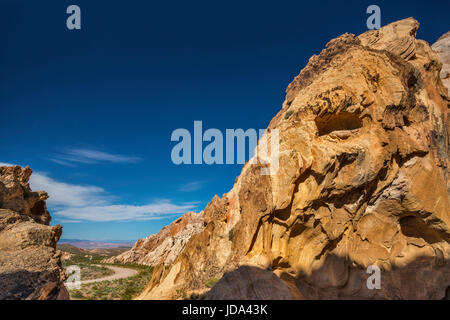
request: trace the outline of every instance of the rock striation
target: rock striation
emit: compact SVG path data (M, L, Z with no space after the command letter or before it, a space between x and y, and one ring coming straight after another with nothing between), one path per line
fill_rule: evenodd
M46 208L47 192L34 192L30 189L28 181L33 171L28 167L23 169L17 165L11 167L0 167L0 300L35 299L39 300L60 299L69 299L69 295L63 283L65 276L60 259L60 252L55 249L62 232L62 226L48 226L51 218Z
M139 239L131 249L120 254L120 255L103 260L104 263L132 263L153 266L160 264L166 265L170 265L184 248L189 239L195 234L199 233L203 227L203 212L198 213L194 212L188 212L167 226L162 228L158 233L143 239Z
M437 53L443 64L443 66L440 74L443 83L446 87L450 89L450 31L440 37L432 46L433 50Z
M216 195L204 210L204 227L200 233L192 236L184 249L167 269L162 263L155 268L153 278L138 299L170 299L202 297L208 299L443 299L450 288L450 213L448 185L449 144L448 93L440 78L442 61L425 41L415 38L419 25L412 17L357 36L345 34L329 42L320 54L311 58L306 66L288 87L282 108L269 124L267 135L269 140L279 134L279 169L270 175L261 175L262 164L246 163L231 191L220 198ZM380 289L367 286L370 270L377 267L380 271ZM210 291L208 285L213 279L220 279Z

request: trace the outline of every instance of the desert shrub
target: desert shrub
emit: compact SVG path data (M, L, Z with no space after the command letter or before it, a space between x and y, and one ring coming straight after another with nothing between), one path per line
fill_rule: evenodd
M127 264L123 265L119 264L114 264L116 265L134 269L138 271L137 275L127 278L119 279L111 281L105 281L82 285L80 292L84 295L80 297L74 297L74 291L69 292L73 298L79 298L85 300L116 300L120 299L125 300L129 300L134 298L141 292L151 279L153 267L138 265L133 265Z
M213 277L209 279L205 282L205 284L208 288L212 288L219 280L216 278Z
M293 110L290 110L286 112L285 117L286 121L294 112Z
M234 228L230 229L232 230L229 230L228 236L230 241L232 241L234 237Z
M79 290L74 290L71 292L71 296L74 298L80 299L84 297L81 291Z
M136 295L139 293L139 288L137 288L132 284L128 284L125 289L120 298L122 300L130 300Z

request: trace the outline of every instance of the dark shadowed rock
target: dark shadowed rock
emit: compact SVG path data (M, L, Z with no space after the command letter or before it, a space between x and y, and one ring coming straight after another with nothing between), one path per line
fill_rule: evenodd
M205 296L205 300L289 300L302 297L295 297L285 282L284 282L270 271L250 266L242 266L235 270L224 275L220 280Z

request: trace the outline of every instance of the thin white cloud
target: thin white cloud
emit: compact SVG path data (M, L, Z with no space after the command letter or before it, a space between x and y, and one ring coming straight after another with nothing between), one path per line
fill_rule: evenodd
M41 172L34 172L30 178L30 186L34 191L45 190L49 195L47 203L56 221L63 223L78 223L84 221L104 222L111 221L136 221L161 219L178 215L196 209L199 203L188 203L174 204L171 200L161 199L142 205L114 204L114 198L110 194L100 187L89 185L77 185L58 181ZM3 165L12 166L9 164L0 162L0 166Z
M58 159L54 158L50 159L49 160L58 164L70 167L75 167L76 165L72 163Z
M53 209L53 216L60 221L64 223L74 223L84 221L94 221L98 222L115 221L148 220L160 219L187 212L196 208L196 203L180 204L175 204L168 200L158 200L141 206L124 204L113 204L114 198L107 193L104 189L96 186L87 186L64 183L55 180L42 173L34 173L30 179L30 185L33 190L43 190L47 191L50 197L47 201L48 205Z
M33 172L30 178L30 186L32 190L43 190L47 192L50 197L47 201L47 205L55 207L82 207L90 205L101 205L108 204L113 198L102 188L96 186L84 185L86 186L66 183L57 181L49 177L45 173L39 172ZM0 166L12 166L16 164L0 162Z
M42 173L36 172L31 175L30 180L30 187L34 190L44 190L48 193L50 197L47 201L48 205L51 206L82 207L90 205L103 205L108 203L112 199L102 188L95 186L86 186L70 184L57 181Z
M114 154L96 150L88 149L75 148L73 149L68 149L52 158L50 160L56 163L67 166L74 166L74 164L93 164L101 162L120 163L137 163L143 160L143 159L139 157L122 155L118 154Z
M196 191L202 188L204 181L192 181L194 182L187 183L180 186L178 190L182 192L191 192Z
M65 219L61 219L57 218L56 221L60 223L80 223L83 221L81 220L77 220Z
M77 207L73 207L58 211L55 212L55 215L71 219L75 219L100 222L115 221L126 221L135 220L139 221L146 220L155 220L169 217L192 210L197 206L193 204L178 205L172 203L168 200L162 200L152 203L140 206L130 205L117 205L97 206Z
M0 166L14 166L14 164L7 163L1 162L0 161Z

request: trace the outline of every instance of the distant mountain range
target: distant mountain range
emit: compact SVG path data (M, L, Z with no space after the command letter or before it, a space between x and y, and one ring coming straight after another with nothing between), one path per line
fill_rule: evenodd
M70 244L79 248L86 249L102 249L117 248L121 247L130 248L134 245L135 241L129 240L110 240L98 241L78 239L61 239L57 244Z

